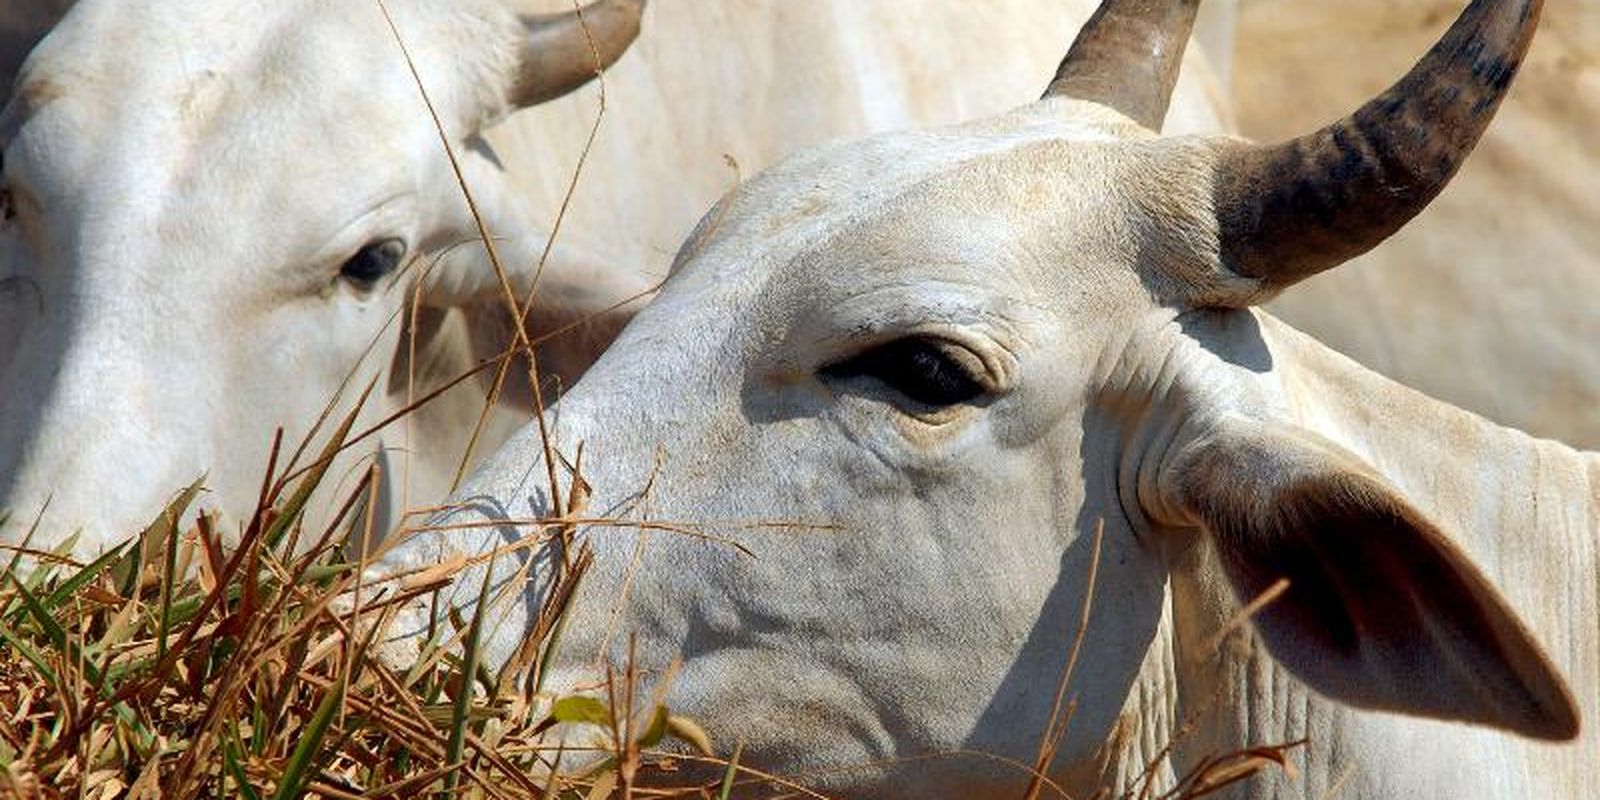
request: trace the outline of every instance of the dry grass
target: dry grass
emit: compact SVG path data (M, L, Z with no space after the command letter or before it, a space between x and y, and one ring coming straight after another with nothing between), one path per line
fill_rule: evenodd
M638 672L628 667L602 687L606 701L586 696L552 698L536 694L534 674L549 651L568 592L559 592L513 663L493 674L476 659L481 617L456 621L416 654L415 666L401 672L373 657L372 644L398 605L436 590L452 577L449 566L363 585L361 563L342 544L364 538L380 475L372 470L344 500L333 524L313 533L302 524L306 503L350 433L353 411L306 469L273 459L260 504L235 547L225 546L212 516L187 514L201 487L189 486L140 535L87 565L69 560L70 540L51 553L13 547L0 575L0 797L400 797L431 791L483 798L603 797L673 765L674 757L654 751L671 738L709 755L706 738L691 721L672 715L659 700L641 704L634 695ZM603 761L582 778L545 782L564 746L549 734L556 723L589 730ZM570 576L574 586L588 558L578 558ZM717 791L713 785L689 790L691 796ZM642 716L619 711L643 706Z

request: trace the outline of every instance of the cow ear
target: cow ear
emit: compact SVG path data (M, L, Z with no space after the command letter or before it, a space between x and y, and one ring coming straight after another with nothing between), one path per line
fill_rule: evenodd
M469 207L455 186L448 189L453 209L444 227L456 238L428 243L433 250L422 263L418 276L424 304L442 308L463 307L490 300L503 303L508 286L520 304L535 292L537 305L556 305L568 319L620 313L631 315L641 304L626 302L650 293L658 282L644 274L642 265L622 263L581 241L570 227L551 244L546 226L502 168L497 155L482 138L473 138L460 164L474 201ZM487 230L495 258L481 236ZM613 307L624 304L621 313Z
M625 284L611 279L620 274L610 270L586 280L584 272L572 269L570 263L557 280L548 274L540 280L533 310L529 313L524 328L529 340L536 345L546 402L574 384L600 356L644 304L643 293L654 288L632 272ZM474 356L480 360L493 358L515 344L515 323L506 305L496 297L468 306ZM502 388L500 399L516 408L533 408L533 394L524 369L511 370Z
M544 236L528 230L494 238L495 260L481 239L464 239L448 244L426 261L419 276L422 283L422 303L439 308L463 307L483 302L505 302L508 289L521 304L532 295L536 309L546 308L559 313L564 320L579 320L594 316L630 316L643 306L640 300L650 295L659 283L640 268L620 265L588 248L559 241L546 250Z
M1576 706L1562 678L1502 596L1457 546L1358 457L1309 432L1229 417L1181 448L1161 474L1161 494L1210 535L1235 593L1242 601L1259 597L1284 578L1288 588L1252 619L1271 654L1305 683L1325 695L1351 705L1488 725L1543 739L1563 740L1575 737L1579 724Z
M447 227L457 239L430 242L431 252L421 261L417 274L422 304L435 309L461 308L471 316L475 354L481 358L494 358L514 343L515 330L506 297L508 289L520 305L533 296L533 308L524 315L530 340L546 339L540 348L542 367L569 386L643 306L659 282L639 265L625 262L577 240L577 231L563 232L553 244L524 199L501 170L493 151L480 140L473 140L468 156L461 163L476 204L471 208L456 198L457 208ZM489 233L496 257L492 260L478 224L480 218Z
M657 283L637 269L621 269L579 247L558 244L545 256L541 242L506 238L497 249L506 280L502 282L481 241L466 242L440 258L425 282L423 302L431 308L460 308L468 315L475 358L492 359L516 344L515 319L506 300L507 285L520 306L532 295L534 305L524 312L525 334L538 348L542 374L568 387L594 362L651 296ZM501 399L531 408L531 389L521 377L523 370L514 370Z

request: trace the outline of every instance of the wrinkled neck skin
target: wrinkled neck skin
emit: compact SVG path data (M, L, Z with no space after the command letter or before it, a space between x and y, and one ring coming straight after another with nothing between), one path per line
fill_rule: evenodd
M1164 357L1143 365L1153 395L1146 416L1132 427L1123 477L1136 475L1161 457L1170 404L1162 402L1171 372L1199 368L1199 391L1235 392L1243 382L1260 389L1238 398L1333 441L1361 457L1458 544L1508 599L1574 689L1584 715L1584 731L1575 742L1552 746L1481 728L1359 710L1336 703L1309 690L1272 659L1248 625L1217 642L1217 634L1239 610L1212 550L1196 531L1157 531L1171 554L1170 606L1176 625L1163 629L1152 654L1174 653L1175 665L1157 662L1140 677L1156 700L1133 694L1127 706L1151 741L1125 752L1130 762L1170 743L1173 756L1161 769L1181 776L1208 756L1247 747L1309 740L1291 756L1301 775L1293 781L1272 769L1234 791L1238 797L1579 797L1591 790L1600 710L1593 687L1600 685L1600 654L1595 653L1600 515L1595 500L1600 479L1596 456L1508 429L1387 380L1263 312L1196 311L1167 329ZM1140 494L1140 477L1123 482L1124 497ZM1124 763L1118 775L1138 774L1141 763ZM1193 729L1176 736L1174 725Z

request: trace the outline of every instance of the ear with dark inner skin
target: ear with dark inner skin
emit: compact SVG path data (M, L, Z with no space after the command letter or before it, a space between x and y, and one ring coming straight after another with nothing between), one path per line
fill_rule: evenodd
M475 359L494 358L516 343L514 316L506 298L507 286L520 307L533 297L533 308L524 310L526 337L538 346L542 373L569 387L606 348L626 324L646 304L657 283L641 270L616 266L579 247L557 243L545 257L542 238L526 234L497 240L496 251L506 279L503 283L481 240L459 243L433 266L425 282L423 304L433 308L459 308L468 315ZM502 397L513 402L527 394L525 386Z
M529 340L548 339L539 347L542 371L569 386L606 348L625 324L643 307L659 282L638 265L624 263L578 241L582 230L565 229L547 249L549 228L502 170L493 152L479 140L463 149L460 163L479 218L473 218L463 200L450 198L458 207L449 225L451 238L428 243L434 252L417 266L423 305L438 309L459 308L468 315L476 359L494 358L515 344L515 327L507 296L508 290L519 306L533 298L533 309L524 312ZM481 237L479 219L493 244L494 260ZM531 396L524 385L519 392L501 395L509 401Z
M1279 424L1228 416L1204 426L1203 432L1178 445L1162 466L1158 485L1165 505L1185 515L1211 537L1237 598L1246 603L1287 578L1287 589L1252 619L1270 653L1306 684L1333 699L1357 706L1488 725L1540 739L1567 740L1578 734L1578 711L1563 679L1498 591L1447 537L1356 456L1310 432Z
M634 298L651 288L640 275L630 273L619 277L638 280L637 288L627 288L602 276L587 285L541 279L533 308L527 315L526 336L535 344L546 403L572 386L606 349L647 300ZM505 304L497 299L489 299L463 308L470 320L473 354L479 360L495 357L515 343L514 321ZM533 408L533 397L525 368L510 370L499 399L518 408Z

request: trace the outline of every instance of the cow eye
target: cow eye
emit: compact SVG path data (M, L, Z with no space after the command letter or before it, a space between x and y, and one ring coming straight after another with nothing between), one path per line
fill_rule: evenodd
M945 407L974 401L986 393L987 387L975 371L981 369L981 364L974 355L957 345L923 338L907 338L881 345L842 362L823 368L822 375L835 379L872 378L919 404L935 407Z
M365 245L341 267L340 275L362 289L370 288L378 281L391 273L401 265L407 253L407 247L403 241L393 238L376 241Z

